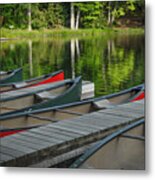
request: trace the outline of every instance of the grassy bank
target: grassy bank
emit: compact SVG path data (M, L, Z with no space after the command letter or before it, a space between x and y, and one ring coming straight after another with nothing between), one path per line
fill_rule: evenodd
M55 29L49 30L50 29L39 30L33 30L29 32L28 30L23 30L17 29L13 30L7 29L2 28L0 34L1 38L20 38L18 39L25 38L34 38L51 37L78 37L93 36L110 35L114 33L134 33L144 33L144 29L142 28L127 28L123 29L119 28L114 28L96 29L81 29L77 30L63 29Z

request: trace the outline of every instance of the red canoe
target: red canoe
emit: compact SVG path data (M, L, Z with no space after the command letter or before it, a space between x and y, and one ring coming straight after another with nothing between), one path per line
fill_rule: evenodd
M61 69L60 71L56 71L56 72L45 75L35 78L34 78L27 80L19 82L14 83L4 84L0 85L0 93L8 91L10 91L14 90L28 87L37 86L45 84L54 82L64 80L64 73Z

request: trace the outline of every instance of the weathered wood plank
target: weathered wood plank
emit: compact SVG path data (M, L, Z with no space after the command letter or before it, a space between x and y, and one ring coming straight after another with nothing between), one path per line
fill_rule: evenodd
M58 129L56 128L51 127L47 126L46 131L50 132L48 133L52 133L57 137L69 138L68 137L76 138L81 136L81 134L77 133L73 132L75 133L67 131Z
M66 121L66 123L64 123L60 124L57 126L65 128L72 129L76 132L84 133L82 134L85 135L91 132L91 130L87 128L81 127L83 126L79 127L71 124Z
M18 136L13 137L15 138L15 140L23 141L27 143L32 143L38 147L38 143L39 145L39 149L40 147L40 145L46 146L47 144L50 145L57 143L60 143L58 142L62 143L62 140L58 139L50 138L46 136L45 135L43 139L43 136L39 135L36 135L36 134L33 136L32 132L30 136L30 133L29 135L25 135L21 134L17 137ZM66 142L66 139L65 140Z
M40 131L36 132L29 132L21 133L21 136L24 138L29 138L30 140L31 141L30 137L31 139L31 137L33 138L37 138L41 140L42 141L46 141L52 143L58 143L60 140L60 142L69 140L68 136L65 136L57 134L53 132L49 131L49 129L45 128L47 129L43 132L38 132Z
M7 161L12 159L13 157L9 155L2 153L1 152L0 157L1 161Z
M8 141L10 142L6 141L5 142L5 138L3 139L1 139L1 145L6 147L10 148L10 147L16 150L17 149L22 152L25 153L31 153L35 151L35 150L30 148L26 146L25 147L20 145L18 142L14 141Z
M44 141L45 142L32 138L31 137L31 142L26 141L26 140L24 141L15 136L13 137L8 138L10 139L5 140L2 142L0 143L3 145L15 144L23 148L23 149L26 148L32 149L34 150L38 150L45 147L46 146L50 145L49 143Z
M60 130L63 129L61 130L66 130L66 131L78 133L82 135L85 135L89 133L84 131L83 131L79 129L72 129L72 128L67 126L67 127L63 125L59 124L61 123L57 124L59 123L55 123L51 125L53 126L51 127L54 127Z
M96 130L94 131L101 129L98 127L92 126L91 124L85 123L84 124L85 120L84 118L82 122L78 121L78 119L75 120L70 121L66 121L65 123L65 120L62 124L61 122L61 125L72 127L76 129L78 129L90 132Z
M9 147L9 148L5 146L1 145L0 146L0 153L5 152L5 154L7 154L11 156L16 157L23 155L23 152L19 151L18 149L14 149Z
M78 118L77 120L74 120L67 123L69 123L73 125L81 127L81 126L87 128L88 128L96 130L100 130L104 128L100 126L98 126L94 124L93 125L88 122L90 121L84 121L86 120L81 121L80 122Z

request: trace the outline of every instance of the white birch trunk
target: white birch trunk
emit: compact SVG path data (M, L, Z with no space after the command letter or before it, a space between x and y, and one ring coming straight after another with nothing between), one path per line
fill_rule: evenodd
M32 30L32 26L31 23L32 25L31 12L31 4L28 4L28 31L31 31Z
M108 7L108 17L107 24L110 25L111 23L111 2L109 0Z
M79 24L80 14L80 10L78 8L77 12L76 21L75 29L77 30L79 28Z
M75 29L75 14L74 5L75 4L71 3L70 12L70 25L71 29Z

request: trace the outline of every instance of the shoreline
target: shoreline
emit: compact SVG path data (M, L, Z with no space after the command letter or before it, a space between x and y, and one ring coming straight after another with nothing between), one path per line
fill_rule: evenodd
M37 38L56 37L85 37L90 36L90 37L106 35L111 35L115 33L119 33L123 34L130 33L136 33L141 34L139 33L144 33L144 28L142 27L138 28L114 28L96 29L81 29L77 30L65 29L48 29L36 30L28 31L26 28L25 30L17 29L12 30L3 28L1 30L1 34L0 41L10 40L14 39Z

